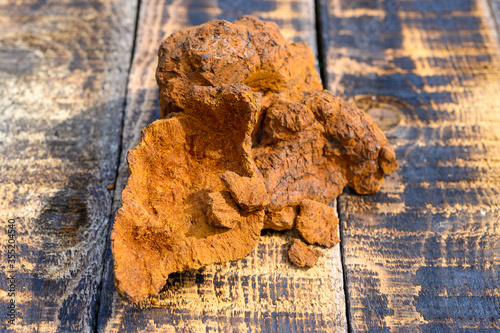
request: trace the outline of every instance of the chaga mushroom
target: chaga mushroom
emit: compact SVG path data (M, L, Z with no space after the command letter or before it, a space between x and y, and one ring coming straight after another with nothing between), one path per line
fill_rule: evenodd
M314 266L321 255L321 251L314 249L309 248L305 243L298 239L292 239L287 253L290 262L296 266L301 267L309 267L309 268Z
M186 91L193 85L217 86L221 84L243 83L263 95L262 106L258 113L258 122L252 134L253 150L256 165L261 172L270 196L270 205L266 208L266 212L274 212L290 206L298 206L305 198L326 204L339 195L347 184L360 194L372 194L380 189L384 174L390 174L398 168L395 153L386 138L369 115L322 88L319 77L314 68L314 55L305 43L288 44L274 23L262 21L252 16L244 16L232 23L216 20L191 28L174 33L161 44L158 55L159 59L156 76L160 91L161 113L163 117L183 109L186 102Z
M280 210L272 212L267 212L265 216L264 225L264 229L271 229L280 231L283 230L289 230L293 228L295 222L296 214L297 216L295 209L292 207L286 207Z
M306 242L330 247L338 243L335 210L326 205L348 185L361 194L374 193L380 189L384 175L394 172L398 167L394 150L369 115L323 89L315 69L313 52L305 43L288 44L275 23L261 21L253 16L245 16L232 23L216 20L174 33L160 45L156 76L160 91L161 119L144 129L141 143L128 154L130 176L122 197L122 206L116 216L112 234L112 243L116 286L120 294L133 301L139 301L160 291L170 273L242 258L252 251L263 228L279 230L291 229L295 225ZM319 254L298 241L291 246L290 260L304 266L313 265Z
M186 104L186 93L192 85L209 86L242 83L259 92L268 93L278 92L299 93L306 90L322 89L321 81L314 68L314 56L308 45L304 42L292 44L287 43L275 23L262 21L252 16L243 16L232 23L221 20L213 20L201 25L176 32L161 43L158 53L159 60L156 75L160 91L161 117L166 117L169 113L182 111Z
M303 92L302 96L296 96L293 101L283 100L281 96L276 97L276 101L266 111L261 130L261 138L259 144L253 147L254 159L265 180L271 201L268 211L280 210L284 207L298 205L305 199L317 200L325 205L338 196L347 184L360 194L375 194L381 187L384 174L389 174L398 169L394 151L384 135L368 114L350 105L328 91L313 90Z
M253 251L263 226L264 212L261 205L252 210L238 206L239 194L234 194L222 178L227 171L233 175L233 186L244 188L250 182L259 186L253 193L259 198L252 203L268 200L266 191L252 158L251 149L251 133L256 122L256 116L260 106L260 94L254 93L246 86L237 84L218 88L194 86L188 91L189 100L183 112L171 118L156 121L143 130L141 143L128 154L130 176L122 197L123 204L116 216L112 234L112 247L116 285L119 292L131 301L139 301L160 291L170 273L199 268L212 263L241 259Z
M300 206L300 211L296 219L296 228L307 243L312 244L316 244L328 247L334 246L340 242L338 235L338 227L339 221L334 209L331 207L312 200L304 199Z

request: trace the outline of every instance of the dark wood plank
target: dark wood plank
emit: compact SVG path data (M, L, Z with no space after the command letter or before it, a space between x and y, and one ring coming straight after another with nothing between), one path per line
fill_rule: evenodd
M492 18L486 1L463 0L457 1L372 1L322 0L323 30L326 36L328 77L330 88L368 110L386 127L388 137L395 147L401 168L387 179L380 193L372 196L359 196L348 190L340 198L342 249L348 293L348 318L354 332L370 331L481 332L500 330L500 255L500 131L500 67L497 35L491 23Z
M0 249L1 253L0 332L92 332L96 326L103 259L112 199L108 186L114 184L118 165L121 120L133 39L136 2L127 0L97 1L8 1L0 4L0 131ZM15 318L12 325L8 318L10 301L15 301ZM9 262L8 249L9 241L15 244L15 261ZM14 228L9 228L8 219L13 219Z
M138 305L128 304L116 294L113 280L112 259L108 250L99 324L99 332L175 331L198 332L230 331L235 332L304 332L334 332L346 330L345 309L339 247L326 251L316 267L308 271L295 269L287 262L286 252L291 233L268 232L264 235L254 253L244 260L218 265L211 265L200 271L171 275L165 288L161 294ZM129 83L122 156L114 210L120 206L120 196L128 176L128 170L125 160L126 152L138 144L141 129L159 117L158 91L155 80L155 72L157 61L157 50L162 40L175 31L190 26L200 24L212 19L223 19L232 21L243 15L254 14L262 18L276 21L287 38L292 41L305 40L315 49L314 11L313 2L309 0L281 1L236 1L228 0L213 2L199 0L183 1L146 0L141 3L138 41Z

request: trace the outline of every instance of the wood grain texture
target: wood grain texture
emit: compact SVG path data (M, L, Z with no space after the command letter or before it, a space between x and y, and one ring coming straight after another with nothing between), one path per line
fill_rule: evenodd
M486 2L484 7L489 6L492 14L491 17L493 21L492 23L495 30L496 30L497 38L500 43L500 0L482 0Z
M147 331L170 332L332 332L346 331L344 295L339 247L323 251L324 255L316 267L310 270L296 269L287 262L286 252L291 233L265 232L258 246L250 256L241 261L209 266L202 270L172 275L161 294L138 305L127 304L116 292L113 281L112 260L109 249L106 256L105 281L102 295L98 332L142 332ZM232 21L243 15L251 14L276 22L287 39L291 41L305 40L315 49L314 8L311 0L282 1L236 1L228 0L210 1L206 0L172 1L147 0L141 3L136 50L130 76L123 139L123 150L113 210L118 209L121 202L120 197L128 176L128 168L125 161L126 152L138 144L141 129L159 117L158 89L155 80L155 72L157 61L157 50L162 40L175 31L213 19L223 19Z
M119 155L120 131L128 68L130 62L135 14L135 2L126 0L100 1L26 1L6 0L0 4L0 107L0 267L0 332L91 332L96 328L98 298L112 197L107 187L115 182ZM15 219L16 255L14 264L8 262L8 219ZM7 306L12 299L16 302L16 318L13 325L8 322ZM10 282L14 283L15 295L9 295ZM14 274L15 282L5 280Z
M387 136L395 147L401 168L387 179L380 193L372 196L358 196L346 190L339 202L341 217L342 249L347 284L349 320L354 332L418 331L431 332L496 332L500 330L500 162L498 155L500 148L500 71L498 39L486 1L463 0L457 1L371 1L323 0L322 5L323 30L326 38L328 76L330 88L364 107L388 128Z

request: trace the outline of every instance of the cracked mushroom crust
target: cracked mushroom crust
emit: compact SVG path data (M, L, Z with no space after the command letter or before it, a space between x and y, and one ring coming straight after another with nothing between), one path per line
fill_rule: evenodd
M193 87L190 91L190 104L183 113L172 118L155 121L144 130L140 145L129 152L128 159L130 174L127 186L122 195L123 204L116 216L112 234L112 250L114 258L115 279L118 291L128 299L137 302L160 291L170 273L199 268L212 263L241 259L252 251L258 239L263 226L264 210L245 211L233 209L232 215L238 214L239 221L231 227L214 225L208 218L206 212L215 202L210 194L229 190L221 176L228 170L242 177L254 179L256 168L251 157L251 143L250 134L256 121L255 117L260 101L260 95L241 85L219 87ZM230 206L235 207L237 202L231 202Z
M134 302L140 301L160 291L170 273L199 268L208 264L240 259L249 254L257 244L262 227L282 230L296 227L307 242L330 246L337 244L337 220L334 210L326 205L348 185L360 194L376 193L380 188L384 176L395 171L398 166L395 153L385 136L369 115L322 88L319 76L315 71L313 53L305 43L287 43L275 23L262 21L253 16L245 16L233 22L217 20L176 32L166 39L159 48L156 77L160 92L161 119L144 128L141 143L128 154L130 176L122 197L122 206L117 213L111 236L116 286L121 295ZM315 260L308 260L307 265L314 264Z

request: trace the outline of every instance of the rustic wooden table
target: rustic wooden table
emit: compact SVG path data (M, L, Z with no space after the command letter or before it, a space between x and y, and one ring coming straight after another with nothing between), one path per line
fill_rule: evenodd
M500 332L500 49L499 44L500 0L316 0L50 0L0 1L0 249L1 255L0 332L331 332L352 331ZM247 259L171 276L161 295L135 306L122 301L114 289L108 234L127 178L126 152L138 143L141 128L159 117L158 93L154 77L157 46L173 31L213 19L233 20L248 13L276 22L290 41L306 40L317 54L325 86L371 113L385 130L398 155L400 169L388 178L379 194L359 197L347 188L336 202L341 223L341 245L325 251L317 267L305 271L291 267L286 260L286 244L292 233L265 232L256 250Z

